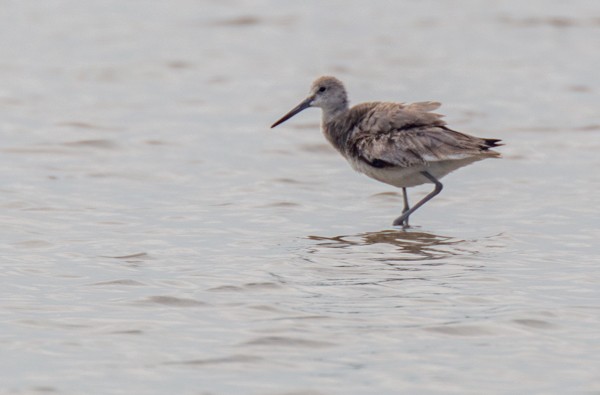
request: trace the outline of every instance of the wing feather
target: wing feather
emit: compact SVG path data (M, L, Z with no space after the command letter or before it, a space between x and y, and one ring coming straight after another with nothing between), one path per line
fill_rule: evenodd
M354 125L354 129L349 142L356 155L371 164L376 163L379 167L392 166L409 167L437 161L462 159L474 156L498 156L498 153L487 149L498 145L498 140L484 139L464 134L447 128L440 114L429 112L438 108L440 104L436 102L420 102L411 104L395 103L367 103L355 107L362 114Z

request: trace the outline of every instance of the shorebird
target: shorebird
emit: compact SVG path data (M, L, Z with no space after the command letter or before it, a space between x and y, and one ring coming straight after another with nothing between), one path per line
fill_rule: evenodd
M483 159L500 157L499 153L490 149L502 145L499 139L481 138L458 132L447 127L440 114L432 113L442 104L430 101L413 103L371 102L359 104L350 108L346 90L341 81L332 76L323 76L313 82L308 97L271 126L273 128L309 107L317 107L322 109L322 131L326 138L341 155L345 157L354 169L376 180L402 189L404 207L401 215L393 221L393 226L409 227L409 217L419 208L442 191L443 185L439 180L454 170ZM413 206L409 206L407 188L426 183L434 183L434 190Z

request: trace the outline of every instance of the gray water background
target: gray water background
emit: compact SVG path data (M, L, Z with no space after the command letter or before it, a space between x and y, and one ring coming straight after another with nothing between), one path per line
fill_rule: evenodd
M302 1L26 1L2 2L0 16L0 180L0 285L0 394L270 394L600 394L600 4L596 1ZM504 139L503 159L479 162L444 178L445 191L411 218L416 227L404 232L390 226L403 205L398 190L354 173L320 135L318 110L308 110L273 131L267 127L304 97L312 80L322 74L334 74L345 82L352 102L438 100L451 127L475 135ZM410 191L413 202L430 191L425 185Z

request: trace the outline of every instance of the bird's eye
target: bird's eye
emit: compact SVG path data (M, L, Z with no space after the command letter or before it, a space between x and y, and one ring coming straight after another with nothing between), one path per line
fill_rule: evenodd
M327 88L323 86L321 86L318 90L318 92L322 92L326 91Z

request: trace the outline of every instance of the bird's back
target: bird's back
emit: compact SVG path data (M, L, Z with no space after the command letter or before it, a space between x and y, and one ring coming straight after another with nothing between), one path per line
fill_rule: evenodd
M409 104L382 102L370 102L354 106L341 116L324 125L324 133L330 141L350 162L355 169L381 181L392 183L381 179L378 169L413 169L417 171L428 166L440 166L448 171L440 172L440 177L457 168L487 157L498 157L499 153L489 149L499 145L498 139L486 139L472 136L449 129L441 115L431 112L441 105L436 102L421 102ZM392 185L400 185L400 180Z

